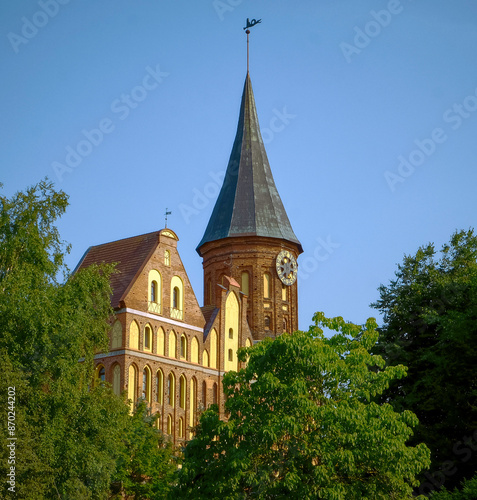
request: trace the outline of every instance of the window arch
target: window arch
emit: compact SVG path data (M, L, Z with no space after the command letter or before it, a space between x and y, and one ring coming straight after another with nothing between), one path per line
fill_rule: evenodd
M233 360L233 351L232 349L228 349L228 361L232 362Z
M197 406L197 381L195 377L192 377L190 381L189 404L189 426L191 430L196 424ZM192 438L192 432L190 432L190 438Z
M157 331L157 354L164 356L165 354L165 338L164 329L160 326Z
M171 372L168 377L168 385L167 389L168 393L168 402L170 406L175 407L175 377L173 373Z
M112 328L111 337L111 348L114 349L122 347L122 325L120 321L116 320Z
M161 275L158 270L152 269L154 270L149 271L148 280L148 311L159 314L161 313L161 307L162 285L162 279Z
M95 370L95 381L94 385L99 385L103 384L106 380L106 373L105 368L102 364L98 364Z
M266 330L269 330L271 327L271 321L270 316L265 316L264 321L264 325Z
M180 408L185 410L186 406L186 380L184 375L181 375L179 382L180 402Z
M180 357L183 359L187 359L187 339L185 334L183 333L182 332L180 343Z
M217 333L214 327L210 333L210 367L213 368L217 368Z
M152 399L151 396L151 373L150 368L146 365L143 370L142 389L142 398L149 402L150 403Z
M121 371L120 366L119 364L115 364L113 370L113 392L117 395L119 396L121 391L120 389L121 387L120 378L121 380Z
M202 365L206 367L209 367L209 355L207 350L205 350L203 351L202 360Z
M180 300L180 291L178 287L176 285L173 290L173 307L174 309L178 309L179 308Z
M233 339L234 337L233 332L233 328L229 328L229 339Z
M287 319L285 318L283 318L283 332L288 332L288 326Z
M169 349L168 356L171 357L176 357L177 355L177 348L176 350L177 342L176 335L174 331L175 330L170 330L169 335Z
M164 379L162 370L160 369L159 368L156 374L156 390L155 399L157 403L162 404L163 404L164 383Z
M171 305L170 303L171 311L171 318L183 320L183 299L184 301L183 292L183 282L179 276L173 276L171 283Z
M151 351L152 349L152 329L150 325L146 325L144 331L144 342L143 347L145 351Z
M263 278L264 290L263 297L267 299L271 298L271 275L268 273L264 273Z
M191 346L191 362L199 364L199 344L196 336L192 339Z
M133 349L139 350L139 327L138 323L134 320L133 320L130 325L129 334L129 347Z
M137 400L137 369L135 365L131 364L128 371L128 398L131 402L132 409Z

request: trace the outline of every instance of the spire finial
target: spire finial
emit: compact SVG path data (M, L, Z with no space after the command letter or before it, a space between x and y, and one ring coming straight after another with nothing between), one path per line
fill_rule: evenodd
M167 216L171 214L173 212L169 211L168 210L166 206L166 210L164 216L165 214L165 228L167 228Z
M250 31L249 29L257 24L261 23L261 19L257 20L252 18L251 22L247 17L246 26L242 29L244 29L247 35L247 75L249 72L249 37Z

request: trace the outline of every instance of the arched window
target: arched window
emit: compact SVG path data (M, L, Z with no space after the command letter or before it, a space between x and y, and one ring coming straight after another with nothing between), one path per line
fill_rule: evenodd
M210 333L210 367L213 368L217 368L217 333L214 327Z
M164 263L166 266L170 266L170 252L169 250L165 250L164 255Z
M137 386L137 370L135 366L136 365L131 364L129 367L128 374L128 399L131 400L132 404L131 405L134 409L134 405L137 399L137 394L136 390Z
M159 314L161 313L161 305L162 283L162 279L161 275L157 270L153 269L154 270L149 271L148 282L149 282L148 301L148 311Z
M189 426L191 430L196 424L197 408L197 381L194 376L190 381L189 405ZM194 437L190 431L190 438Z
M116 320L113 326L111 334L111 348L113 349L122 347L122 325L120 321Z
M176 336L174 330L170 330L169 335L169 351L168 356L171 357L175 357L177 356L176 347L177 341Z
M139 328L138 323L134 320L133 320L130 325L129 340L129 347L133 349L139 349Z
M265 273L263 277L264 287L264 298L268 299L271 298L271 277L269 273Z
M204 380L202 384L202 403L204 407L204 410L207 406L207 382Z
M287 291L288 287L286 285L282 284L282 299L283 301L287 301Z
M271 321L269 316L265 316L264 321L264 323L265 329L269 330L270 328Z
M245 271L241 273L241 279L242 283L241 286L241 290L245 295L249 295L249 273Z
M182 417L180 417L178 423L178 437L180 438L184 438L184 421Z
M181 375L179 383L180 397L180 408L185 410L186 406L186 380L184 375Z
M229 339L233 339L233 328L229 328Z
M106 379L105 372L106 374L105 369L103 365L99 364L96 368L95 373L95 378L96 380L94 385L99 385L104 383Z
M150 326L146 325L144 332L144 350L151 351L152 345L152 330Z
M161 369L159 369L156 374L156 402L160 404L163 404L163 373Z
M187 339L184 333L181 336L180 353L180 357L183 359L187 359Z
M163 356L165 355L165 336L164 331L162 327L159 327L157 333L157 354Z
M119 396L121 391L120 390L121 386L120 384L121 372L120 365L116 364L113 369L113 390L115 394Z
M228 349L228 361L233 361L233 351L232 349Z
M151 402L151 374L150 370L148 366L145 366L143 371L142 390L142 398L149 402Z
M206 367L209 367L209 355L207 351L208 350L204 350L203 352L202 359L202 365Z
M179 276L174 276L171 280L171 309L170 313L172 319L183 319L183 303L184 299L183 286L183 282Z
M199 344L196 336L192 339L191 346L191 362L199 364Z
M168 388L167 386L168 392L168 402L170 406L174 407L175 405L175 378L173 373L171 372L168 377Z
M283 318L283 332L288 332L287 318Z

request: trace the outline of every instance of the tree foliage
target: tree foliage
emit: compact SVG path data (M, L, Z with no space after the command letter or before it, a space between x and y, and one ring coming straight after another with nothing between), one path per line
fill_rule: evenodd
M165 440L164 436L155 426L157 415L151 415L145 401L140 399L130 420L123 436L124 447L118 459L118 465L115 477L116 488L120 494L137 499L144 499L157 500L166 498L173 482L175 473L177 469L177 462L171 442Z
M150 436L151 457L161 458L156 448L159 439L144 427L141 433L124 400L114 394L107 384L93 384L94 353L107 348L111 314L109 278L114 269L110 266L92 266L70 276L64 261L68 248L60 239L55 223L67 207L67 198L64 193L55 191L51 183L45 181L11 198L0 197L0 372L0 390L6 402L8 388L16 393L14 402L16 447L14 451L15 493L17 498L36 500L58 498L81 500L106 498L109 493L111 481L124 471L124 454L131 450L134 432L143 439L142 449ZM4 479L12 464L7 462L10 450L2 445L0 453L1 474ZM10 484L3 479L0 488L1 498L14 497ZM143 461L134 465L135 473L143 476L152 474ZM2 436L8 436L6 412L0 420Z
M384 391L392 379L404 377L406 369L401 366L383 368L383 359L368 352L378 338L372 318L362 327L344 322L342 318L327 319L321 314L315 314L315 324L309 331L283 335L272 341L268 339L252 347L238 351L241 361L249 360L245 369L225 374L223 383L228 421L220 421L217 406L203 412L194 438L186 447L175 498L252 498L395 499L410 498L416 474L428 465L428 449L422 444L412 447L405 445L418 421L410 411L395 412L390 405L371 402L370 398ZM324 336L322 326L338 332L329 339Z
M421 491L429 491L444 484L452 488L458 485L462 479L472 477L477 470L476 438L477 434L477 377L475 368L477 361L477 238L472 230L455 232L439 254L433 244L421 247L414 256L405 256L403 263L398 266L395 279L388 285L379 287L380 299L373 305L384 314L384 323L375 353L382 355L389 366L401 364L408 366L409 373L407 378L393 382L379 401L389 401L397 411L407 407L416 414L420 422L413 438L413 443L424 441L431 449L432 469L422 477Z

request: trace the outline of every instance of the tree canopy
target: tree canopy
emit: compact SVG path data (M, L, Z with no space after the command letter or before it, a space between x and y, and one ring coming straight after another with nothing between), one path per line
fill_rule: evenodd
M0 453L0 469L3 479L13 470L13 481L1 481L0 496L37 500L49 498L99 499L108 496L112 480L128 480L127 487L132 491L135 478L140 483L153 483L158 492L164 486L152 480L151 466L138 456L132 466L123 464L125 452L133 456L133 436L144 438L154 450L148 459L155 458L158 478L167 477L167 490L171 468L169 450L147 420L129 416L129 408L123 399L115 395L107 384L93 384L94 356L97 351L107 349L111 315L109 278L114 269L110 266L92 266L71 276L63 261L68 248L60 239L55 223L67 207L67 198L64 193L55 191L49 181L44 181L10 198L0 197L0 372L0 389L4 396L10 395L11 420L4 414L0 424L2 435L10 437L11 449L2 445ZM135 448L145 447L135 442Z
M477 361L477 238L473 230L455 232L439 253L433 243L419 248L415 255L405 256L402 264L398 265L395 279L379 288L380 299L373 305L384 314L384 322L375 352L382 355L388 366L403 364L409 367L408 378L393 381L378 401L390 402L397 411L407 407L416 414L420 422L412 439L412 443L425 442L431 450L432 470L422 476L421 492L427 493L443 484L451 488L458 485L462 479L472 477L477 470L477 373L475 369Z
M202 414L194 439L187 444L177 489L173 493L178 498L234 498L373 499L410 498L417 474L429 465L428 450L422 443L412 448L406 444L418 419L409 411L395 412L390 405L371 402L370 398L382 393L392 379L404 377L406 369L402 366L384 368L383 359L368 352L377 340L376 323L371 318L363 327L344 322L342 318L327 319L321 314L315 314L315 325L307 332L286 333L274 340L267 339L252 347L239 350L240 359L248 362L246 368L225 374L223 383L228 421L220 421L217 407L213 407ZM338 332L329 339L323 335L323 326Z

